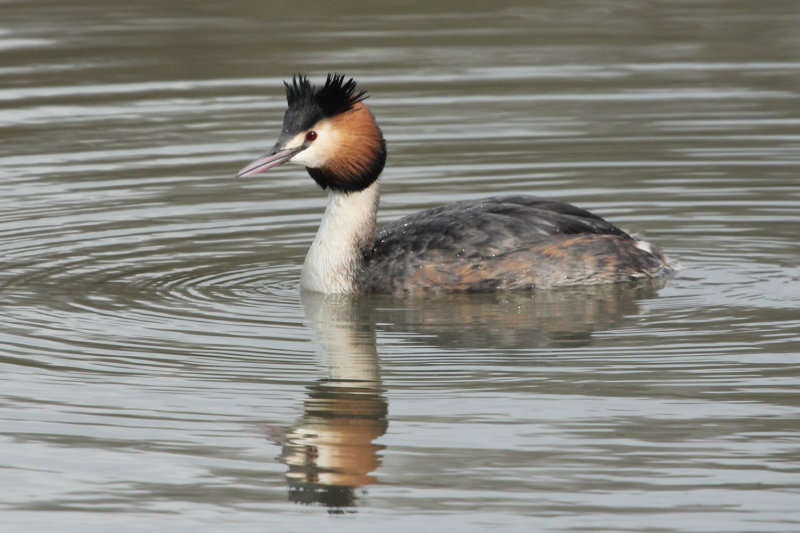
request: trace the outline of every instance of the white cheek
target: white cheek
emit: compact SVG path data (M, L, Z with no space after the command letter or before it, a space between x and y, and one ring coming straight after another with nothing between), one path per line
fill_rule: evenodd
M309 147L303 150L290 159L289 162L312 168L318 168L323 167L328 163L331 158L331 154L336 151L331 149L336 145L337 134L330 125L325 123L316 125L314 130L317 134L317 138L312 142ZM297 146L305 143L305 133L299 135L289 143L289 146Z
M313 168L318 168L323 166L327 158L323 157L322 150L319 149L316 140L310 147L300 152L290 159L288 162Z

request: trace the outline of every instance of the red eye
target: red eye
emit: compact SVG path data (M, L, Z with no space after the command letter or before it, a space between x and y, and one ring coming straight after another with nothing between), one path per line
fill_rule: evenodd
M306 141L310 141L308 142L314 141L317 137L318 136L316 132L314 131L308 131L305 137Z

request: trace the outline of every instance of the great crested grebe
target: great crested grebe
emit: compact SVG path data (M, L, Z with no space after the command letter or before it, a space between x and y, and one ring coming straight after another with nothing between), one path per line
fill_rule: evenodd
M654 246L627 233L594 214L565 203L539 197L518 195L459 201L406 216L376 230L376 217L379 201L379 179L387 158L384 138L370 110L364 105L365 91L357 90L355 80L329 74L324 86L313 86L303 74L294 76L291 84L284 82L288 105L278 140L268 152L243 168L237 176L250 176L287 162L302 165L321 188L329 190L328 203L322 221L304 262L300 285L305 289L329 294L368 293L486 291L605 284L659 277L673 272L668 259Z

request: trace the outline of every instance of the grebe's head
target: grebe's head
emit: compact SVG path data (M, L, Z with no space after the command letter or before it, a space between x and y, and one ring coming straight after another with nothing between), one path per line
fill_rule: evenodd
M250 176L287 162L303 165L321 187L343 192L361 191L377 180L384 166L386 155L385 142L372 114L362 102L366 97L365 92L357 90L356 83L352 78L346 81L343 75L329 74L323 86L313 86L303 74L294 76L291 84L285 82L288 107L285 114L282 129L277 141L268 152L250 163L239 172L238 176Z

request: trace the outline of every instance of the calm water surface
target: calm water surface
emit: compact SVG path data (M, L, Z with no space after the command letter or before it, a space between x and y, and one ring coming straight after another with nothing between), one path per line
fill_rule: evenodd
M796 2L544 2L488 7L479 2L298 7L297 2L140 2L12 0L0 3L0 529L11 531L376 531L743 531L800 531L800 244L800 8ZM684 266L667 284L536 293L416 298L325 298L298 290L299 270L325 201L304 171L286 166L252 179L234 179L235 171L274 142L284 109L281 81L298 70L318 79L331 70L352 74L373 94L369 101L388 139L390 157L383 181L382 221L447 201L510 192L550 196L581 205L657 242Z

